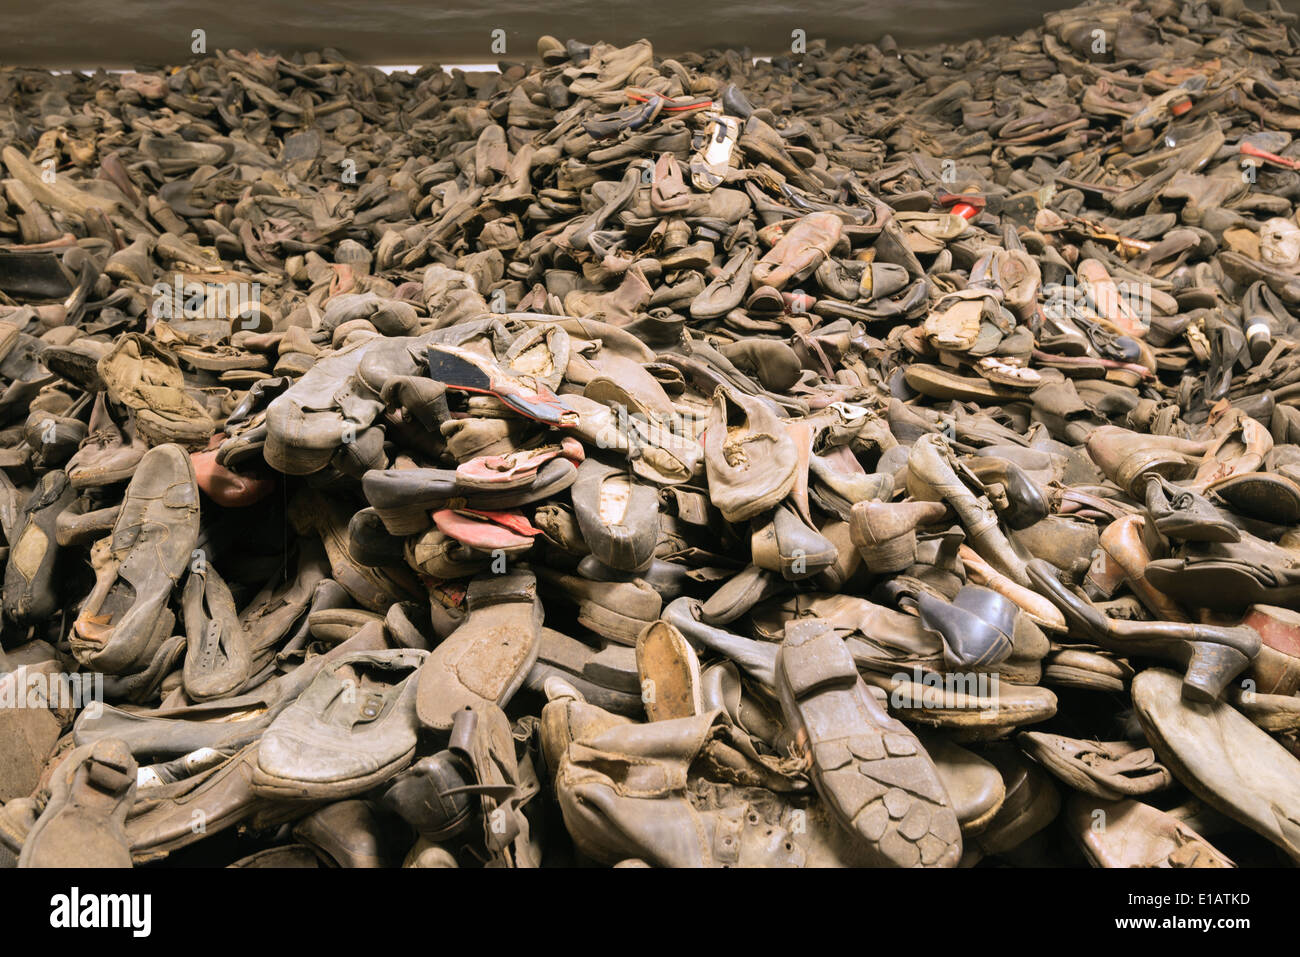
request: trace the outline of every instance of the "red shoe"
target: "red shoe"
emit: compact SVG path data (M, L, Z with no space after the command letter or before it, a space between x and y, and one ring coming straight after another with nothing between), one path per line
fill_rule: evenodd
M217 462L218 449L226 437L222 432L213 436L205 450L191 453L191 457L200 489L219 506L231 508L248 507L264 499L276 487L273 479L254 478L237 473Z

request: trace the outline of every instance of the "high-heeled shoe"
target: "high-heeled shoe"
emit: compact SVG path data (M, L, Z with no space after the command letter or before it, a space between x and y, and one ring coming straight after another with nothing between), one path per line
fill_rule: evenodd
M1010 528L1017 529L1027 528L1049 515L1049 506L1041 488L1020 466L1004 458L989 456L977 456L965 460L971 472L987 486L995 483L1001 487L1001 496L1006 502L1005 507L998 507L1002 517Z
M1110 619L1085 598L1062 583L1055 567L1038 558L1027 563L1026 570L1035 588L1055 603L1065 615L1072 631L1107 649L1124 655L1139 654L1175 661L1186 669L1182 686L1184 698L1200 702L1213 702L1231 681L1244 670L1260 652L1261 636L1249 626L1220 626L1168 621L1141 622Z
M967 484L960 479L954 467L952 453L942 437L931 434L923 436L914 443L908 461L910 477L930 489L953 508L969 536L971 546L999 570L1019 584L1028 586L1024 560L1015 550L999 525L998 516L986 495L976 496ZM972 484L979 481L971 475ZM965 469L959 462L955 467Z
M1100 546L1123 571L1124 581L1145 606L1159 619L1180 622L1189 620L1187 615L1173 600L1153 586L1145 577L1145 569L1153 558L1143 539L1146 517L1139 515L1130 515L1111 523L1100 535Z
M875 574L898 573L915 562L917 545L916 529L918 525L929 524L939 520L947 512L943 503L909 501L896 503L871 501L854 503L849 520L852 541L869 570Z

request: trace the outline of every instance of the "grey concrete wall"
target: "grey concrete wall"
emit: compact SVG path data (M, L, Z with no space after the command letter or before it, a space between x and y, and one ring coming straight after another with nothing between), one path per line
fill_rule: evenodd
M623 43L647 36L661 54L723 46L746 47L760 55L789 49L791 30L803 29L809 39L823 37L833 43L872 41L889 32L901 42L921 43L1000 33L1014 34L1040 23L1043 12L1073 5L1067 0L647 0L549 0L463 0L459 3L410 0L213 0L198 4L181 0L0 0L0 63L83 68L179 63L190 59L191 30L205 29L208 48L263 49L287 53L331 46L360 61L380 64L497 62L491 48L493 29L505 30L508 57L532 55L539 34ZM1288 9L1300 10L1300 0L1283 0Z

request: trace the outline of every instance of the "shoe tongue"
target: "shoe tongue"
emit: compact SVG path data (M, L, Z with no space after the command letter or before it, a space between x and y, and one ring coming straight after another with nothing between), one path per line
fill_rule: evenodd
M98 790L108 794L113 794L123 791L134 779L134 773L128 774L127 769L117 768L100 761L87 761L88 769L87 778L90 784Z
M168 487L163 496L164 505L173 508L186 508L197 507L198 503L195 486L190 482L179 482Z

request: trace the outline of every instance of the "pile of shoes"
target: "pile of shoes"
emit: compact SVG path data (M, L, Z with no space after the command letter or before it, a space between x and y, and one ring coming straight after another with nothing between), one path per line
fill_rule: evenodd
M731 50L660 59L644 40L625 47L541 38L537 60L486 72L379 72L329 52L288 58L227 50L166 71L84 75L0 68L0 560L0 866L118 866L157 861L242 866L972 866L978 864L1216 867L1300 861L1300 120L1300 37L1292 14L1231 1L1132 0L1060 11L1023 35L906 51L891 41L756 60Z

